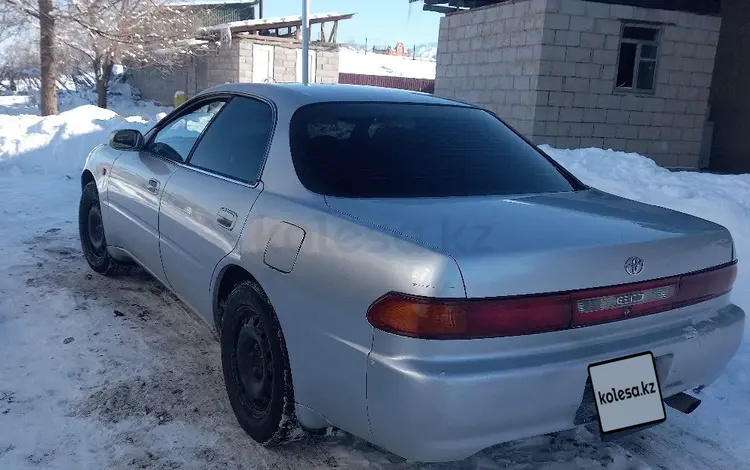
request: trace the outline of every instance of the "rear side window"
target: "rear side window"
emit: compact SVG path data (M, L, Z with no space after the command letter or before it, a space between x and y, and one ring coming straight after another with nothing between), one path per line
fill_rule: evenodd
M250 183L256 182L266 153L273 126L273 115L271 107L266 103L250 98L234 97L214 119L199 142L188 163L192 166Z
M501 195L573 191L577 183L567 178L554 165L494 116L480 109L457 106L388 103L322 103L301 107L292 118L290 132L293 161L299 179L312 192L339 197L376 198L402 198Z

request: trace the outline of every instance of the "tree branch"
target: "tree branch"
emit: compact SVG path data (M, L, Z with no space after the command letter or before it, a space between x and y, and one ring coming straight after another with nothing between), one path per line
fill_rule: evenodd
M33 9L19 0L3 0L3 2L8 4L12 6L17 10L24 13L34 17L40 19L41 16L38 10Z

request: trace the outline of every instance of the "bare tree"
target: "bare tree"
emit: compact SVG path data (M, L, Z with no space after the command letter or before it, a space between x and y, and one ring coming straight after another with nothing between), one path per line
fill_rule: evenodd
M135 67L144 64L164 67L171 67L179 64L187 58L201 50L193 45L199 17L193 9L177 8L150 0L78 0L69 4L68 9L59 16L66 19L66 32L60 34L61 42L66 48L89 63L95 79L98 106L107 108L107 95L114 65L125 63Z
M41 88L41 100L40 111L43 116L57 114L58 110L55 67L56 53L55 26L56 20L53 0L2 0L4 8L13 8L15 12L37 20L39 25L39 41Z
M60 67L85 61L93 74L97 92L97 104L101 107L107 107L107 93L115 64L127 62L133 65L150 65L169 68L179 64L188 57L204 50L194 44L195 33L201 17L196 9L169 6L162 0L0 0L0 13L7 12L39 24L39 48L41 84L41 115L57 114L57 102L56 74Z
M41 96L40 111L43 116L58 114L58 103L57 96L55 62L56 58L55 29L55 18L53 15L54 5L52 0L38 0L39 14L40 36L39 50L40 54Z
M22 35L23 31L30 25L29 16L19 11L3 1L0 1L0 42L3 42L13 37Z
M22 40L26 38L22 34L16 37L19 41L12 48L7 48L0 57L0 87L12 92L18 91L20 87L27 89L36 89L40 88L39 77L39 62L38 45Z

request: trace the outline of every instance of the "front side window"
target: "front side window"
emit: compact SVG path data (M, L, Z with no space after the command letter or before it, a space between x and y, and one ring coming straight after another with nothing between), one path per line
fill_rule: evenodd
M626 24L623 25L619 54L618 68L616 82L616 89L620 90L653 93L655 86L655 80L658 58L658 51L660 35L660 29L641 25Z
M459 106L392 103L347 103L337 102L310 105L300 108L293 116L290 128L290 142L294 166L301 183L313 192L330 196L364 198L404 198L523 194L573 191L579 183L567 177L552 163L493 115L481 109Z
M193 147L208 124L224 105L226 101L213 101L183 115L174 120L158 132L149 146L150 151L159 155L181 162L185 161Z
M274 123L272 108L268 104L251 98L234 97L211 123L189 160L188 164L220 175L229 177L252 184L258 180L261 167L265 158Z

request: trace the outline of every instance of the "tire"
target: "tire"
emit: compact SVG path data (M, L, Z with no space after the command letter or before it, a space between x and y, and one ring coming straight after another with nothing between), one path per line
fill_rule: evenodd
M129 267L114 260L108 252L96 183L92 181L85 185L79 204L79 236L84 256L89 266L96 272L108 276L123 274L129 271Z
M250 281L241 281L231 292L227 298L222 321L221 342L222 367L229 400L236 418L244 431L254 440L263 446L275 446L295 441L303 435L296 418L290 368L285 342L276 316L265 295L257 284Z

